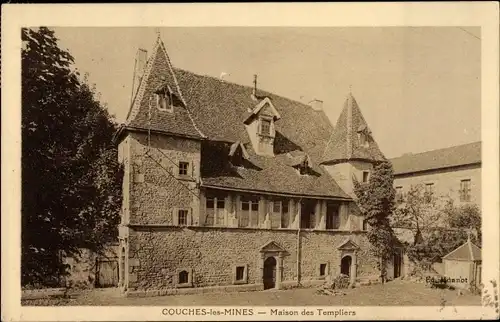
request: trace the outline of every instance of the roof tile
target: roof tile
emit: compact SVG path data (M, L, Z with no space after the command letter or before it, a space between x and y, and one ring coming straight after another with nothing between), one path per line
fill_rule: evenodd
M333 163L351 160L382 161L386 160L379 148L370 131L366 122L356 101L350 93L344 104L344 106L331 135L330 143L321 161L323 163ZM368 146L364 146L359 142L358 133L362 131L367 134Z

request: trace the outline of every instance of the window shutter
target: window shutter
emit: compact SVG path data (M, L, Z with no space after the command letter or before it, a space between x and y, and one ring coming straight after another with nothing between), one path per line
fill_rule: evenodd
M194 209L190 208L188 209L187 224L189 226L193 225L192 224L192 215L193 211L192 210Z
M178 208L174 207L173 210L173 216L172 214L173 221L173 225L177 226L179 225Z

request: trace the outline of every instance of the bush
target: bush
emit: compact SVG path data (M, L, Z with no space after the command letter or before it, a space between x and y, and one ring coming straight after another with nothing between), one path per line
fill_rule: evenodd
M346 289L348 288L350 283L350 279L349 276L342 274L340 274L334 278L331 284L331 288L334 289Z

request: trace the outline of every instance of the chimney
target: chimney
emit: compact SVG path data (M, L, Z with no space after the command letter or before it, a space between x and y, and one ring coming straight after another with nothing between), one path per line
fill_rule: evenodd
M256 101L257 99L256 93L257 89L257 76L258 75L254 74L253 88L251 97L252 99L252 100Z
M134 71L132 87L132 100L133 100L137 92L140 82L145 70L147 62L147 51L143 49L138 49L135 60L135 64Z
M313 99L313 100L309 102L309 104L313 110L317 111L321 111L323 108L323 101L317 99Z

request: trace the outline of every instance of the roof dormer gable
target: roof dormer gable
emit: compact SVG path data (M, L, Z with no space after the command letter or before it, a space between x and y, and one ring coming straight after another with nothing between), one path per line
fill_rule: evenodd
M233 143L230 147L230 149L228 155L230 162L235 166L240 167L242 166L244 162L249 160L249 155L245 147L240 141Z
M249 110L250 114L245 120L244 123L247 124L251 123L252 121L260 116L270 118L274 121L280 120L281 116L271 101L268 97L266 97L260 101L252 110Z
M249 110L250 114L244 121L246 128L256 154L264 156L274 156L274 141L276 134L275 121L279 120L281 116L269 98L265 97L251 110Z
M312 173L313 173L313 166L312 161L310 157L307 153L300 151L295 151L295 153L288 153L288 155L290 159L290 164L295 170L296 168L297 173L301 175L308 175Z

